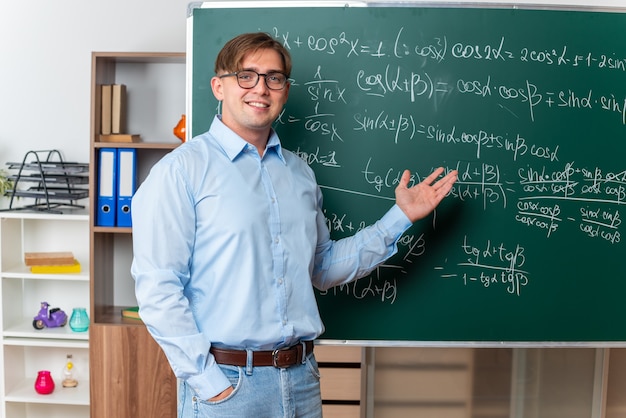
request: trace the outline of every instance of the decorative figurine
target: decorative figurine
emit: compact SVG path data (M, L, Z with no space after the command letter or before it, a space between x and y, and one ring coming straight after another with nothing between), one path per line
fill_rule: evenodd
M183 114L177 124L173 129L173 134L183 142L185 142L186 134L186 116L187 115Z
M66 363L62 371L63 375L62 386L68 388L72 387L76 387L78 383L76 379L73 378L73 368L74 368L72 360L72 355L67 353L66 359Z
M58 327L65 326L68 320L68 318L65 312L59 308L53 308L49 310L49 304L46 302L41 302L41 308L37 316L34 317L33 324L34 328L40 330L46 327L52 328L53 327Z

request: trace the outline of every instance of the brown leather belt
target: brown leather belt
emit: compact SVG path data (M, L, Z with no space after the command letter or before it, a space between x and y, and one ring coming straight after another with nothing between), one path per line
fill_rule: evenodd
M258 367L267 366L273 366L279 368L286 368L303 363L306 356L313 352L313 341L304 341L304 353L302 343L297 344L292 346L271 351L253 351L252 366ZM244 350L234 350L213 347L209 350L213 355L217 363L221 364L239 366L244 368L247 364L247 352Z

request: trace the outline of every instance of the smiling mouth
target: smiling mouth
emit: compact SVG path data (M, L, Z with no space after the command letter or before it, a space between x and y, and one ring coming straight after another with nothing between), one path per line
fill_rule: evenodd
M247 102L247 104L253 107L262 108L268 108L269 106L269 105L264 103L251 101L252 102Z

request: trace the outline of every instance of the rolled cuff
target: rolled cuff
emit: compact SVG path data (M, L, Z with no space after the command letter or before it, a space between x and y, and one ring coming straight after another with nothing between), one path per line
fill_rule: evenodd
M187 382L190 386L202 400L207 400L219 394L232 385L228 379L221 370L217 363L213 362L213 364L206 369L202 374L191 377L187 379Z

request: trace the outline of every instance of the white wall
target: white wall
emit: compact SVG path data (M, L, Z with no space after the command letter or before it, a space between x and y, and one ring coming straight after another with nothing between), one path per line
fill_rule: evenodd
M33 0L0 0L0 169L5 168L6 161L20 161L28 150L60 149L66 160L86 162L88 158L90 116L89 112L91 64L90 55L92 51L161 51L174 52L185 51L187 0ZM586 5L626 8L626 0L521 0L516 2L484 0L482 4L555 5L580 7ZM454 2L429 1L424 4L457 4L466 3L477 5L477 1L458 0ZM389 0L377 3L394 3Z

